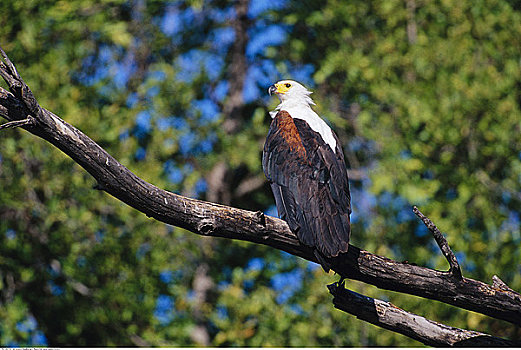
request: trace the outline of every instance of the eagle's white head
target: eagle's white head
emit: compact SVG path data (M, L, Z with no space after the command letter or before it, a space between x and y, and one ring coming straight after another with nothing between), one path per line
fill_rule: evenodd
M270 95L274 93L280 98L281 104L288 105L293 105L302 104L310 106L315 104L310 96L312 92L306 89L304 86L297 82L292 80L283 80L276 83L268 88L268 92Z

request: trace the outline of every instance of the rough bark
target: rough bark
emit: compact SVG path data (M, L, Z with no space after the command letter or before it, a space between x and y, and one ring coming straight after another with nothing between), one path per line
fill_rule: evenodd
M8 84L11 92L0 88L0 115L10 122L25 121L16 125L48 141L68 155L92 175L98 183L97 187L149 216L168 224L184 228L196 234L242 240L268 245L316 263L316 259L310 247L302 246L284 221L255 212L184 197L161 189L139 178L83 133L39 105L29 88L23 81L6 55L2 52L5 63L0 61L0 74ZM444 272L396 261L371 253L350 245L348 253L331 260L332 269L344 277L359 280L386 289L424 297L477 312L521 326L521 295L496 280L493 285L460 276L452 270ZM472 346L472 342L464 345Z
M426 345L438 347L446 347L450 346L465 347L471 346L478 347L508 347L521 345L521 343L517 343L478 332L447 326L403 310L388 302L368 297L346 289L341 285L336 283L328 286L330 293L334 296L333 303L336 308L351 314L362 320L407 336L416 340Z

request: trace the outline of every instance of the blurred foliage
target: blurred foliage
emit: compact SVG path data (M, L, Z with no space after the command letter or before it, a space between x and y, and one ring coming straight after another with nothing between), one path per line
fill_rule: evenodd
M248 75L250 97L243 102L240 126L232 134L222 131L233 63L231 46L237 34L228 22L235 17L233 5L225 1L74 1L2 1L0 7L2 45L42 105L80 129L143 179L170 191L205 198L206 180L215 164L224 160L233 171L228 180L233 190L247 179L262 176L260 161L262 145L270 121L266 111L275 102L262 97L268 83L280 77L297 78L313 88L318 112L330 121L342 140L350 169L363 175L352 179L354 244L381 255L439 269L448 267L431 238L409 209L414 203L444 231L467 276L489 282L495 273L514 289L521 290L520 171L521 8L513 1L300 1L268 5L268 1L252 1L248 18ZM93 190L94 180L57 149L20 129L0 132L0 344L5 345L123 345L184 346L203 345L194 334L201 325L213 346L419 346L415 341L358 320L333 308L325 286L337 278L300 259L256 244L201 237L151 220L102 192ZM473 329L520 340L520 331L500 321L435 302L381 290L356 282L348 282L349 287L367 295L392 301L397 306L448 325ZM274 203L266 184L240 196L232 196L232 205L254 210L268 210ZM210 286L201 304L196 289L197 270L204 265Z

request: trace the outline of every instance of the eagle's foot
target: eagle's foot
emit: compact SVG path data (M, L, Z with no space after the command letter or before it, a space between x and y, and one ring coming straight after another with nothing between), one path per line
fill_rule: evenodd
M335 285L340 288L345 289L345 281L346 277L340 276L339 282L338 280L335 284Z

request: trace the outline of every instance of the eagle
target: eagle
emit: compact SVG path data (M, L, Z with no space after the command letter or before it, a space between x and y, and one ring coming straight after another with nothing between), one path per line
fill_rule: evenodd
M348 176L342 148L339 139L326 122L317 115L311 106L315 104L310 96L311 92L299 83L291 80L282 80L269 87L268 94L277 94L281 103L270 113L272 120L263 150L262 165L274 196L279 217L286 222L302 244L312 248L315 256L326 272L330 270L330 263L324 258L333 258L348 251L350 234L350 217L351 212Z

